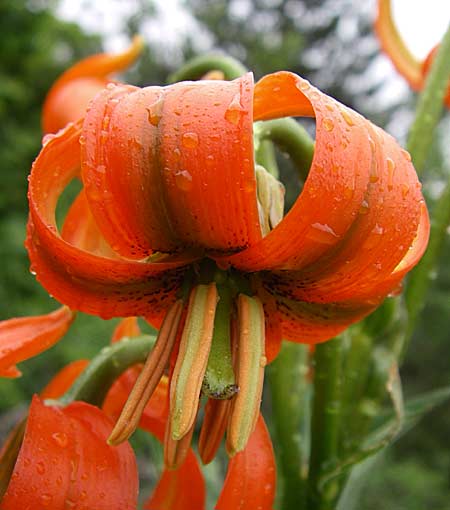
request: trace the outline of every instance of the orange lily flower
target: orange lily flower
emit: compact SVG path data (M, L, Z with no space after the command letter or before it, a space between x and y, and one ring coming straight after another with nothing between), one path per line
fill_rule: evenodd
M55 133L69 122L82 118L89 102L99 91L112 81L109 76L127 68L134 62L142 50L143 42L142 37L136 36L130 46L125 52L116 55L106 54L98 54L82 60L63 73L53 85L49 92L43 105L42 126L44 133Z
M228 424L227 449L231 455L243 450L256 426L265 362L275 356L282 338L311 344L325 341L372 311L395 288L420 258L426 246L429 229L428 217L417 178L407 153L387 134L291 72L280 72L265 77L254 86L251 73L229 83L219 80L143 88L110 84L91 101L83 120L68 126L45 144L33 166L29 189L30 211L27 246L37 278L54 297L74 309L108 318L142 315L161 328L158 340L127 407L122 423L137 425L143 409L172 355L169 426L166 435L166 464L174 466L182 460L181 446L192 434L201 390L211 398L231 399L230 404L212 405L209 413L221 415L220 431ZM316 145L310 172L296 203L285 217L271 221L271 228L263 230L253 154L252 122L287 116L316 117ZM70 210L61 234L56 227L55 208L59 196L72 179L81 176L84 188ZM224 380L210 360L231 364L230 337L235 350L234 374ZM118 443L132 433L128 425L115 431L110 440ZM270 218L272 205L264 213ZM206 451L215 448L207 442Z
M429 53L425 60L421 61L414 56L409 49L400 34L393 18L391 0L379 0L378 5L378 14L375 23L375 30L377 34L382 48L389 57L397 70L408 82L411 87L414 91L419 91L423 89L425 84L425 80L438 47L434 47ZM450 108L450 84L445 99L446 106Z

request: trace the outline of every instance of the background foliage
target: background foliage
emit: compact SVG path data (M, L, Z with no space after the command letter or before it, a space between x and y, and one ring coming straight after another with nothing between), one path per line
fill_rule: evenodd
M278 1L274 0L216 1L193 0L187 4L195 24L194 34L179 38L172 51L164 51L163 42L150 45L138 65L129 72L127 79L136 84L162 83L179 62L202 51L217 48L239 58L258 77L273 70L288 69L303 75L326 92L356 109L403 140L417 99L404 87L401 94L392 94L386 83L395 81L394 77L374 72L380 61L379 47L372 31L375 1L328 0ZM56 305L28 272L28 263L23 244L27 210L26 197L27 175L40 145L40 109L47 90L56 77L74 61L101 49L101 37L83 32L79 26L62 21L54 15L56 2L13 0L3 0L0 4L0 29L2 35L0 57L0 159L2 183L0 191L0 318L49 312ZM440 406L376 462L380 465L362 494L359 510L384 508L388 510L450 509L450 448L448 437L450 426L449 406ZM401 370L406 395L449 384L450 343L448 309L450 286L450 236L446 237L441 266L429 276L433 281L424 312ZM105 322L80 315L66 338L43 356L34 359L21 366L25 376L15 381L2 381L0 385L0 437L5 433L22 403L28 401L32 393L41 389L56 370L70 360L91 356L107 343L114 321ZM448 151L445 155L445 140L438 137L430 153L425 190L430 207L449 169ZM159 14L152 2L140 1L135 12L123 20L122 33L148 35L147 24ZM448 113L441 123L448 133ZM201 39L195 36L198 30L202 33Z

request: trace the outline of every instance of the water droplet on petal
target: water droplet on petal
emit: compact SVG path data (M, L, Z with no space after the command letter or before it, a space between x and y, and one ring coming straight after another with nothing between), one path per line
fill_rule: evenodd
M386 159L388 171L388 181L387 186L389 190L393 190L393 177L396 166L395 162L389 157Z
M235 125L237 125L244 111L240 103L240 95L236 94L233 98L231 102L225 112L224 117L227 121Z
M56 433L52 434L52 438L55 442L56 444L62 448L65 448L68 444L68 437L66 433L62 432L54 432Z
M307 236L308 238L321 243L326 244L334 244L339 237L329 225L316 222L310 226L314 229L308 231Z
M334 122L329 118L324 118L322 123L326 131L331 132L334 128Z
M190 191L192 187L192 175L186 170L182 170L175 173L175 181L176 185L180 190L185 191Z
M340 112L344 120L348 126L354 126L355 123L350 112L346 109L341 108Z
M43 506L48 506L51 504L53 497L51 494L42 494L40 497L40 501Z
M38 461L36 465L36 469L39 474L44 474L45 470L45 465L42 461Z
M194 132L187 132L182 135L182 145L187 148L194 148L198 146L199 140L198 134Z
M365 200L362 201L359 211L360 214L367 214L369 210L369 205L367 201Z
M408 184L404 183L405 184L402 184L402 196L404 199L408 195L409 191L410 188Z

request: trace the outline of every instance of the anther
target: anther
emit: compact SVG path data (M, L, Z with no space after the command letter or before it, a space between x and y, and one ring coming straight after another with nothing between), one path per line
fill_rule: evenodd
M183 308L183 304L181 300L177 300L169 309L165 317L157 338L155 345L150 353L138 378L130 394L118 420L107 442L112 445L117 445L127 440L134 432L138 426L140 418L149 400L160 380L168 363L177 336L177 332L181 317Z

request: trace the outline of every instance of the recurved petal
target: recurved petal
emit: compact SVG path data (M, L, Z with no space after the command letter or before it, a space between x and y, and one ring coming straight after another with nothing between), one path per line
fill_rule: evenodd
M143 44L142 37L135 37L131 45L125 52L115 55L105 53L92 56L82 60L63 73L53 85L48 94L44 103L42 120L44 133L55 133L69 122L74 122L84 117L85 111L89 102L109 81L109 75L123 70L133 63L141 51Z
M32 268L41 284L60 301L75 309L104 317L140 315L144 315L151 310L162 310L172 301L181 281L185 260L155 263L132 261L124 259L110 258L92 253L63 239L59 233L55 221L55 209L59 196L70 181L78 175L80 162L79 147L81 128L80 124L69 125L44 146L34 164L30 178L29 193L30 215L26 245L30 256Z
M296 342L313 344L329 340L346 329L350 325L360 320L371 312L380 304L382 300L362 303L349 302L320 304L310 303L284 298L278 299L278 314L283 334L284 339Z
M257 85L255 91L255 117L259 119L281 115L285 112L290 114L305 113L307 102L313 107L316 117L316 147L310 171L302 192L293 207L279 225L259 242L247 249L228 258L227 262L246 271L267 270L276 271L276 277L294 298L314 302L333 302L354 299L379 298L377 289L382 282L389 282L401 261L408 257L422 224L425 228L421 238L426 240L428 234L427 221L422 222L424 207L419 183L408 154L399 147L393 138L356 113L333 100L293 74L283 72L265 77ZM422 254L427 242L420 242L413 251ZM270 102L274 89L278 90L276 102Z
M135 510L137 504L138 482L137 469L133 451L127 442L116 448L108 446L106 440L112 428L112 424L101 410L83 402L76 402L65 408L47 406L35 395L31 405L23 443L6 493L0 504L1 510L33 509L37 507L48 507L54 510L63 510L75 506L81 510L109 510L113 508L120 508L124 510Z
M408 82L413 89L417 91L423 87L424 81L421 62L411 53L399 32L393 18L391 0L378 0L378 14L375 23L375 30L377 34L382 48L389 57L397 70Z
M269 434L261 414L255 428L244 450L231 458L223 488L216 505L216 510L244 510L249 509L272 510L275 495L276 471L274 454Z
M123 256L136 259L150 255L153 251L170 252L191 248L200 251L235 251L252 243L261 237L258 218L252 144L252 78L250 74L231 82L221 81L184 82L167 87L149 87L142 89L127 87L111 87L97 96L85 118L83 132L86 142L82 150L83 178L91 210L100 229L113 248Z
M73 312L65 306L63 306L55 311L45 315L16 318L11 319L0 322L0 375L8 377L17 376L15 364L30 358L42 352L52 346L64 336L75 316Z

